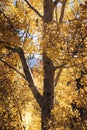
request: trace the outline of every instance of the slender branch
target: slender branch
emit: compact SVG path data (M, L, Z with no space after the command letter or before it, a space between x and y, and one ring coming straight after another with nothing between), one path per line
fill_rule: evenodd
M55 70L59 69L63 67L65 67L63 66L67 64L65 63L63 63L63 64L55 67Z
M38 16L42 18L42 16L37 9L36 9L31 5L29 1L25 0L24 0L27 4Z
M67 0L63 0L62 5L61 12L59 20L59 23L62 23L64 15L65 8Z
M55 8L55 13L56 19L57 29L59 33L59 29L58 18L57 5Z
M14 70L19 74L25 79L25 76L15 68L8 63L1 59L0 60L2 62L10 68Z

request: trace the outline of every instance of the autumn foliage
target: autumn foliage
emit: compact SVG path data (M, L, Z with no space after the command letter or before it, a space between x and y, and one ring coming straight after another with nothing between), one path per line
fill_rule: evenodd
M84 0L77 1L67 0L18 0L1 0L0 3L0 130L86 130L87 126L87 77L87 2ZM30 57L35 58L31 55L35 56L37 54L39 58L37 60L38 65L31 68L30 65Z

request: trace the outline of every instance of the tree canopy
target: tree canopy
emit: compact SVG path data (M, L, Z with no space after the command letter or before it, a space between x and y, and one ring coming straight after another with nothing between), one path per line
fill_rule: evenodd
M84 0L77 1L69 0L8 0L1 0L0 3L0 121L0 129L3 130L29 130L38 130L36 129L45 130L86 130L87 124L87 105L86 107L87 101L86 95L87 93L87 2ZM32 55L34 56L37 54L38 56L37 61L38 65L30 68L29 60Z

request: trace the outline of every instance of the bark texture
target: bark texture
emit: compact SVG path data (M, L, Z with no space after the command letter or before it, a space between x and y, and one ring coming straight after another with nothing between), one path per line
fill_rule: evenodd
M50 128L50 124L49 123L51 120L50 121L51 117L51 110L53 109L53 105L54 93L54 68L53 63L50 58L49 59L44 51L43 56L44 70L44 89L41 105L41 116L42 130L48 130Z

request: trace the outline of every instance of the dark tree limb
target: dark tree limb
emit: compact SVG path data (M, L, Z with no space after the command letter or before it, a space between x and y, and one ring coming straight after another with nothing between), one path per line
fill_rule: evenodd
M62 63L64 64L54 67L55 70L59 69L63 67L66 68L63 66L67 64L66 63Z
M38 16L42 18L42 16L37 9L36 9L31 5L29 1L25 0L24 0L27 4Z
M10 68L17 72L19 74L25 79L25 76L19 71L14 67L8 63L1 59L0 60L2 62Z
M41 101L42 97L38 90L37 91L37 87L35 85L34 80L31 73L27 64L26 59L24 55L23 49L19 47L20 48L15 48L8 46L5 47L10 50L11 50L15 53L18 53L19 56L22 64L23 69L25 76L26 81L27 81L32 92L35 98L39 105L41 105Z
M26 79L29 84L29 88L30 87L33 94L35 98L39 104L40 106L40 102L42 101L40 101L42 96L41 95L37 89L37 87L35 86L33 78L30 71L29 72L29 68L26 61L23 50L21 49L23 48L19 48L19 55L22 63L24 74L25 72Z

